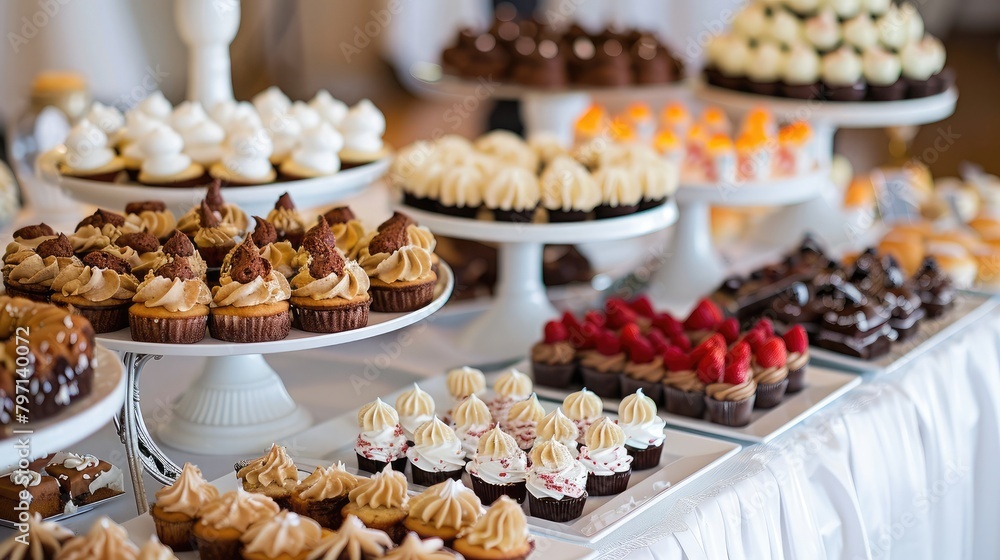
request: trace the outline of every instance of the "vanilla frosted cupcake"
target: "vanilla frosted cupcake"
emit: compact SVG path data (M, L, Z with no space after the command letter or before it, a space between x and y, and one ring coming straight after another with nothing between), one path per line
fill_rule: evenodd
M603 403L600 397L593 392L585 388L581 390L567 395L563 403L562 408L569 419L572 420L579 430L579 437L578 442L582 444L586 433L592 423L599 419L602 415L603 411Z
M519 447L523 450L529 450L533 446L536 436L536 430L538 423L544 418L545 413L536 396L533 392L528 399L515 403L509 409L507 417L501 424L503 429L512 435L517 440Z
M409 513L404 523L405 529L415 532L421 539L439 539L449 544L462 532L472 527L485 512L477 495L457 480L448 479L428 488L423 492L411 499Z
M529 171L533 174L537 173L539 166L539 157L532 148L517 135L509 131L503 130L494 130L477 138L473 144L476 149L482 153L489 155L497 159L505 166L515 166Z
M633 459L625 448L626 436L622 428L606 417L602 417L589 428L585 437L585 445L580 451L579 460L588 471L587 492L593 496L618 495L626 489L631 473Z
M249 220L246 214L237 205L225 202L221 194L221 181L213 181L208 186L204 202L221 224L234 227L236 235L242 235L249 228ZM202 206L200 202L193 206L190 210L179 218L177 224L177 229L193 238L202 225Z
M135 109L125 112L125 126L119 134L117 147L122 158L124 166L131 179L136 179L145 156L139 145L141 139L155 130L167 126L163 121L155 119Z
M526 141L528 145L536 154L542 164L547 165L560 156L570 156L568 151L557 136L551 133L542 131L532 134Z
M546 415L536 425L536 437L533 448L546 441L558 441L569 450L574 458L577 454L578 440L582 438L580 431L576 424L565 415L560 407Z
M438 188L436 209L439 213L469 218L475 218L483 202L485 176L481 169L471 165L463 165L452 167L445 167L441 173Z
M373 162L387 156L389 151L384 144L382 138L386 128L385 118L381 111L368 99L364 99L351 107L340 124L340 131L344 137L344 145L339 155L345 169Z
M510 368L497 377L493 387L494 397L487 402L494 422L501 425L507 418L509 409L514 404L526 399L533 394L533 385L530 377L515 368Z
M359 433L355 446L359 469L372 473L378 473L389 463L394 470L401 472L405 470L407 449L406 438L400 425L397 412L389 405L377 398L374 402L369 403L360 409L358 415Z
M243 560L305 560L322 539L323 533L319 524L313 520L288 511L283 511L272 517L253 524L241 537Z
M600 192L597 184L587 169L581 164L567 155L559 155L548 164L540 177L541 198L542 206L548 211L549 222L564 222L585 220L600 201Z
M475 395L482 396L486 389L486 381L485 376L481 370L467 366L462 367L449 370L446 374L446 386L453 403L453 407L459 404L471 395ZM450 409L445 417L446 422L451 415Z
M525 515L518 504L506 497L502 497L489 508L484 516L480 518L472 528L455 541L453 548L467 560L525 560L531 553L534 548L534 540L529 536Z
M333 530L340 528L343 520L341 510L349 501L349 492L361 484L362 479L348 472L344 464L338 462L329 467L317 467L312 474L302 480L292 494L290 504L292 510L301 515L314 519L325 528Z
M138 557L139 549L129 539L126 530L107 517L101 517L90 529L86 534L68 540L62 547L57 557L62 560L91 560L97 558L134 558ZM32 533L32 542L36 534Z
M490 504L505 495L521 503L525 500L525 480L527 468L527 456L513 436L504 432L498 425L480 437L476 453L466 467L472 481L474 491L485 504Z
M484 205L492 211L494 218L498 221L529 223L533 221L535 211L541 200L541 189L535 172L522 167L512 165L507 167L501 167L486 184L483 197Z
M106 105L95 100L91 105L85 117L85 119L98 127L107 135L108 141L108 147L113 147L117 145L125 125L125 119L123 113L115 107Z
M673 162L657 157L633 163L631 168L643 194L639 210L646 210L664 204L676 191L679 185L680 166Z
M288 192L284 192L278 199L266 219L274 226L280 241L289 241L295 249L300 246L306 229L305 221L296 208Z
M375 529L369 529L355 515L345 515L343 523L338 531L327 533L308 556L308 560L340 560L346 558L350 560L367 560L371 558L380 558L384 556L386 551L393 547L393 541L386 532Z
M202 507L198 522L194 525L193 534L197 547L202 557L211 558L229 558L238 557L241 545L240 538L253 524L270 519L279 513L280 508L272 499L262 494L250 493L238 488L208 502Z
M220 161L224 153L225 130L218 124L210 120L206 119L180 132L184 143L184 154L190 157L192 161L201 165L207 169Z
M221 160L208 170L213 179L218 179L231 186L247 186L271 183L276 179L276 173L269 159L274 148L271 138L263 128L242 128L231 132L226 144L226 150Z
M580 517L588 495L586 490L588 473L582 464L574 458L570 450L558 441L549 440L536 444L531 454L531 466L528 470L527 483L529 510L532 516L556 522L566 522Z
M138 178L139 182L151 186L182 187L190 187L206 183L204 166L194 162L191 158L183 153L183 140L181 136L168 127L161 127L143 137L138 143L139 148L143 153L145 157L140 167Z
M0 558L12 560L51 560L57 557L66 543L74 537L73 533L55 522L45 521L39 513L35 512L29 516L26 524L30 538L25 543L22 534L18 531L9 538L0 543Z
M595 218L600 219L617 217L637 212L643 196L643 190L635 175L626 167L621 165L614 165L600 167L594 174L594 179L600 191L600 203L595 209Z
M491 416L487 406L476 394L472 394L452 410L452 420L455 432L461 441L463 450L469 458L476 453L480 437L493 427Z
M395 403L395 408L399 418L399 422L408 441L412 445L415 430L434 418L435 403L431 395L421 389L415 382L413 388L400 394Z
M466 454L463 443L452 429L436 417L416 428L413 439L414 445L408 448L406 454L410 462L413 483L422 486L431 486L447 479L460 480L465 466Z
M297 470L292 460L287 454L284 447L273 444L265 455L249 462L237 472L237 478L241 480L243 489L249 492L262 494L271 498L282 508L289 507L291 494L297 487L299 483Z
M108 145L108 137L102 129L85 119L73 127L64 142L67 151L59 164L59 171L64 175L86 179L107 182L113 182L125 168L124 162Z
M637 470L643 470L655 467L660 463L665 436L664 431L665 421L657 415L656 403L639 389L633 394L627 396L622 400L618 411L619 417L618 424L624 432L626 439L625 444L627 452L633 457L632 467Z
M882 49L877 46L873 46L863 52L862 58L863 74L868 86L868 97L874 100L899 100L905 96L907 87L905 81L901 80L902 65L898 56Z
M393 470L387 465L382 471L378 472L371 478L363 482L349 494L350 503L341 510L345 518L350 515L355 515L367 528L385 531L394 542L400 542L407 532L402 523L408 516L410 502L405 474Z
M180 475L172 484L157 491L151 512L156 528L156 533L161 542L176 551L193 550L193 528L203 507L219 496L218 490L204 479L199 469L190 463L186 463Z
M128 203L125 207L125 222L121 228L123 233L145 232L154 236L157 240L164 241L170 237L176 228L177 222L175 216L166 206L165 202L154 200Z
M357 259L361 244L366 235L364 227L348 206L333 208L322 215L328 225L335 239L336 247L343 253L346 258Z
M863 99L866 93L866 88L863 76L863 66L861 58L850 47L844 47L822 57L822 79L827 97L833 101L859 101Z
M279 170L282 177L291 180L312 178L334 174L340 170L341 162L337 154L343 147L345 139L333 128L325 122L315 128L306 131L301 137L298 145L280 165Z
M427 241L421 237L411 236L414 232L413 221L403 214L396 213L379 227L377 231L359 251L358 260L371 280L370 293L372 300L372 311L395 313L413 311L429 304L433 299L437 276L433 270L432 251L420 245Z
M25 297L36 301L47 302L53 290L53 282L63 270L71 266L82 266L81 261L74 255L71 243L65 235L59 233L58 237L50 238L39 244L35 250L29 249L11 255L11 260L3 266L4 284L7 294L14 297Z

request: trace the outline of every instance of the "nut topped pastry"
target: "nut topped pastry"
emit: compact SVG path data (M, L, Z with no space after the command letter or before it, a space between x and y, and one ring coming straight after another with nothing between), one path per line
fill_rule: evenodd
M383 557L386 551L393 547L393 542L387 533L381 530L367 528L355 515L345 515L343 525L335 532L326 534L309 555L307 560L364 560Z
M129 323L133 340L150 342L192 344L204 339L209 313L209 305L212 301L212 294L205 282L193 271L185 257L179 257L148 274L137 288L132 300L133 304L129 309Z
M279 240L289 242L296 248L300 245L306 229L304 220L297 210L288 192L284 192L279 198L275 204L273 209L268 213L267 219L275 228Z
M170 236L177 226L176 218L163 201L154 200L129 202L125 207L125 223L121 228L123 232L128 233L141 231L151 234L159 240L164 241Z
M53 295L52 301L60 305L72 305L91 322L96 333L112 332L128 326L128 308L139 282L131 273L131 268L127 262L109 253L99 251L86 254L80 264L70 264L59 273L52 282Z
M284 339L288 334L292 323L288 301L291 296L291 289L285 277L273 270L270 263L261 257L251 238L247 239L235 249L231 259L231 268L220 277L220 285L214 288L209 325L210 334L215 338L232 342L260 342Z
M228 558L237 555L241 545L240 538L253 524L272 518L279 513L280 509L276 502L264 494L247 492L240 487L206 503L201 509L198 522L194 526L193 533L198 549L203 556L214 558Z
M279 506L287 507L291 494L299 484L298 472L292 460L287 454L284 448L273 443L267 453L263 456L250 462L237 472L237 476L242 482L243 488L249 492L260 493L270 497L276 501Z
M247 560L304 560L322 538L322 528L313 520L288 511L282 511L273 517L257 522L246 531L240 539L243 544L242 557Z
M204 479L199 468L186 462L180 475L173 484L160 489L156 494L156 501L151 510L151 515L155 523L157 536L166 545L176 551L192 550L193 527L205 505L219 496L218 490Z
M362 479L348 472L343 463L338 462L329 467L317 467L312 474L300 482L298 486L293 492L290 503L293 511L314 519L325 528L335 530L341 526L342 520L341 510L349 502L349 493L361 483Z
M357 516L368 528L385 531L396 542L400 542L407 532L402 524L409 512L409 496L405 474L392 470L388 464L384 469L362 483L349 493L350 503L341 510L345 518L349 515Z
M498 499L476 523L472 528L454 543L454 549L468 560L492 560L496 559L511 560L525 560L534 548L534 543L528 532L526 517L518 504L505 496Z
M415 244L409 233L409 226L414 224L407 216L397 213L379 227L377 232L359 252L359 261L371 280L372 310L392 313L412 311L425 306L434 298L434 287L437 277L432 268L431 250Z

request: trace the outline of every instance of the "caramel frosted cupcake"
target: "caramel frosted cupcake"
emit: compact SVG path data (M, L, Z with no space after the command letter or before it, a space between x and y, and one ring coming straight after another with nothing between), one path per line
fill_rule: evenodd
M422 486L431 486L447 479L460 480L465 466L466 455L462 443L453 430L437 418L433 418L419 427L414 433L414 445L407 449L406 455L410 462L413 483Z
M258 216L252 216L256 224L250 237L258 248L260 256L269 262L274 270L289 280L298 272L300 265L296 249L287 241L277 241L277 233L273 224ZM220 274L225 273L231 269L232 251L226 255L221 266Z
M198 522L194 525L193 534L202 558L215 558L226 559L239 557L240 539L250 526L258 522L270 519L279 513L280 507L270 498L262 494L249 493L240 488L217 497L205 504L200 513Z
M291 296L291 289L285 277L273 270L269 262L262 258L252 240L249 238L234 250L231 269L220 277L220 285L214 288L209 321L209 331L214 338L231 342L257 342L281 340L289 334L291 323L290 307L288 301Z
M240 232L236 226L231 224L224 224L211 209L206 202L202 201L200 209L200 226L194 234L192 239L198 251L209 267L220 267L228 253L236 246Z
M132 273L138 278L142 278L149 272L154 270L165 262L164 254L160 249L159 241L153 235L143 232L135 232L121 234L115 242L101 250L109 253L129 263Z
M579 431L578 442L582 444L585 435L591 424L600 418L603 412L603 402L599 396L585 387L579 391L567 395L563 402L562 409L567 417L574 422Z
M53 291L52 300L56 304L65 306L72 305L79 313L90 321L96 333L112 332L128 326L128 309L138 286L138 281L131 273L128 263L113 255L101 251L86 254L83 258L81 264L71 264L64 269L53 279L52 286Z
M38 512L31 514L27 522L27 533L31 537L25 542L22 534L18 531L0 544L0 558L11 560L54 560L58 555L67 541L73 538L73 533L55 522L46 522Z
M341 510L349 503L349 493L361 483L362 479L348 472L344 464L338 462L330 467L318 467L308 477L301 481L291 496L290 504L293 511L316 520L322 527L333 530L339 529L343 521Z
M531 553L534 548L534 542L528 532L527 521L519 505L505 496L496 501L471 529L454 543L454 549L468 560L525 560Z
M100 208L93 214L85 218L77 224L75 231L69 237L75 253L79 256L102 249L112 244L121 234L120 228L124 226L125 218L118 214Z
M176 556L170 548L163 545L155 535L152 535L140 549L137 560L177 560ZM206 556L203 552L203 557Z
M485 376L481 370L466 366L449 370L446 374L446 385L453 402L452 409L466 399L469 395L481 395L485 392L486 384ZM444 419L446 422L450 422L451 410L449 410Z
M514 404L509 410L507 418L502 424L502 428L516 439L520 449L529 450L534 445L537 425L545 416L544 410L539 403L536 395L532 393L528 399Z
M576 359L576 350L569 340L570 336L567 327L560 321L549 321L544 328L544 339L532 346L530 355L532 371L536 384L564 389L570 382L577 368Z
M218 490L204 479L199 468L186 462L180 475L173 484L157 491L151 512L156 528L156 533L161 542L176 551L193 550L193 528L202 508L209 502L219 496Z
M431 395L421 389L415 382L413 388L400 394L395 403L395 408L399 418L399 423L407 439L408 445L412 445L414 434L417 428L434 418L435 403Z
M187 264L198 278L204 279L207 273L207 264L197 251L189 238L178 230L174 230L173 234L164 243L161 250L164 256L164 264L172 262L178 259L185 259Z
M320 223L312 229L303 244L307 257L306 262L291 280L292 295L291 300L293 320L297 327L305 331L327 333L338 332L360 328L367 325L372 300L368 293L370 281L366 273L356 261L345 261L338 250L324 241L322 235L330 231L324 219L320 218Z
M209 184L204 202L221 224L234 227L240 235L249 228L249 220L245 213L237 205L225 202L221 194L221 182L217 180ZM203 209L200 202L178 219L177 229L192 238L202 226Z
M456 553L449 551L444 548L445 544L441 539L435 538L422 539L415 533L409 533L398 547L388 552L384 557L386 560L455 560L460 558Z
M478 448L480 437L493 427L492 418L486 404L476 395L472 394L459 404L452 412L452 420L455 431L462 443L462 447L468 457L473 456Z
M358 415L359 433L355 446L359 469L372 473L377 473L390 463L395 471L404 472L407 460L406 456L407 448L406 438L400 425L397 412L390 406L378 398L373 402L369 403L360 409Z
M585 439L585 446L581 448L578 460L588 471L587 489L588 494L594 496L618 495L626 489L632 470L631 464L633 460L626 449L626 437L623 429L607 417L603 417L589 427Z
M532 516L556 522L566 522L580 517L588 495L586 490L588 475L587 471L581 463L574 458L570 450L558 441L549 440L536 444L531 454L531 466L528 470L527 481L529 510Z
M626 438L625 445L627 451L633 458L632 467L636 470L645 470L659 465L665 436L664 431L665 421L657 415L656 403L639 389L633 394L627 396L622 400L618 411L619 417L618 424L624 432Z
M516 439L496 426L481 437L475 454L465 467L471 478L474 491L485 504L490 504L496 501L500 496L505 495L522 504L525 498L525 481L527 466L527 456L520 448Z
M506 420L509 410L512 405L529 397L534 392L531 378L515 368L510 368L497 378L493 386L494 397L487 402L494 422L499 424Z
M409 512L409 500L406 477L400 472L394 471L387 465L383 470L362 483L349 493L350 503L342 509L343 516L354 515L369 528L386 532L394 542L401 542L406 533L406 529L402 524Z
M51 227L43 223L23 227L17 230L13 234L13 241L8 244L5 249L3 260L4 265L19 263L19 259L13 259L13 256L19 253L26 253L35 250L42 242L57 237L56 233Z
M309 555L307 560L366 560L383 557L386 551L393 547L393 542L386 532L380 530L367 528L355 515L345 515L343 523L336 532L326 534Z
M58 237L48 239L39 244L35 250L27 249L14 254L18 263L4 264L4 283L7 294L13 297L25 297L34 301L47 302L50 297L54 280L61 272L70 266L82 266L81 261L74 256L73 249L67 237L60 233Z
M294 247L298 247L301 243L306 230L305 224L304 220L297 210L288 192L284 192L279 198L275 204L274 208L268 213L267 219L275 228L279 240L290 242Z
M203 339L206 331L212 294L208 287L189 266L185 258L180 257L148 274L138 287L132 299L133 303L129 310L129 324L133 340L162 343L193 344Z
M560 155L548 164L540 176L541 204L547 210L549 222L568 222L586 220L601 200L601 194L597 184L587 169L581 164L567 155Z
M90 529L86 534L71 539L64 543L57 557L61 560L84 560L120 558L130 559L138 557L139 549L129 539L126 530L107 517L101 517ZM32 532L32 541L36 537Z
M335 238L337 247L347 258L356 259L366 234L363 226L348 206L332 208L322 216L329 225L330 230Z
M370 294L372 298L371 310L392 313L412 311L423 307L432 301L437 277L432 268L431 251L416 244L410 236L410 227L414 222L402 214L398 213L378 227L377 231L359 252L359 262L371 280Z
M262 494L271 498L282 508L288 508L292 492L296 489L299 483L297 469L283 447L273 444L265 455L250 462L237 472L237 477L241 480L243 489L249 492Z
M242 557L246 560L305 560L322 539L323 531L319 524L310 519L288 511L282 511L276 515L253 524L241 537L242 549Z
M545 441L558 441L570 450L572 457L577 456L578 441L581 437L577 424L568 418L563 412L561 407L544 416L538 423L536 429L536 437L533 449Z
M414 532L422 539L440 539L450 545L459 534L470 528L485 512L479 499L474 492L468 489L459 481L449 479L428 488L423 492L411 499L409 513L403 525L406 529Z
M121 229L124 233L146 232L161 241L167 240L176 228L177 221L174 215L166 206L164 202L156 200L131 202L125 206L125 223Z

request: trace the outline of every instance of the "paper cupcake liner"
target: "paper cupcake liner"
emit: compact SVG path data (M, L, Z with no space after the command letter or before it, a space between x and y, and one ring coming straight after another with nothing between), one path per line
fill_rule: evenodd
M440 472L426 471L415 466L411 465L412 484L429 487L449 479L461 481L464 469L457 469L453 471L442 471Z
M46 288L40 291L32 291L19 287L15 287L8 283L4 282L5 291L8 296L13 297L22 297L34 301L44 303L48 303L50 299L51 291L50 289Z
M751 422L753 408L756 396L752 394L750 397L741 401L722 401L706 396L704 399L709 415L710 420L715 423L727 426L736 427L745 426Z
M789 383L787 377L780 382L771 384L757 384L756 397L754 407L760 409L769 409L774 407L781 403Z
M358 469L360 470L375 474L381 472L388 463L367 458L357 453ZM391 462L392 470L397 472L404 473L408 459L404 456Z
M495 220L502 222L510 222L527 224L532 223L535 212L535 209L519 211L494 209L492 211Z
M633 214L639 210L639 204L633 205L622 205L616 206L602 205L595 207L595 219L608 219Z
M526 488L526 482L522 482L513 484L497 485L488 483L482 480L478 476L470 475L474 492L479 498L484 506L488 506L497 500L502 496L507 496L514 500L519 504L523 503L526 498L527 493Z
M223 560L237 560L241 559L240 552L242 545L239 539L207 539L196 535L195 540L200 558Z
M576 369L576 364L572 362L568 364L548 364L532 361L531 366L535 384L555 388L566 388L571 382Z
M589 367L581 366L580 369L582 376L583 385L602 398L619 398L621 395L621 390L618 373L603 373Z
M805 374L809 364L807 364L795 370L790 370L787 377L788 385L786 391L787 394L792 394L801 391L805 386Z
M418 197L410 193L405 193L404 191L403 200L404 204L419 209L429 211L435 211L437 204L435 200L428 198Z
M662 454L663 442L659 445L654 447L648 447L645 449L640 449L627 445L625 446L627 452L633 459L631 466L634 471L651 469L657 467L660 463Z
M441 214L465 218L472 219L476 218L480 207L478 206L466 206L462 207L456 206L448 206L437 202L434 206L433 211Z
M584 221L588 219L588 212L581 210L571 210L567 211L563 210L548 210L548 218L550 223L562 223Z
M234 247L236 245L228 245L226 246L196 247L198 251L209 268L221 267L225 257Z
M112 332L127 328L129 324L129 318L128 309L131 304L127 302L121 305L106 307L85 307L71 306L76 313L86 318L91 324L96 334Z
M706 410L705 397L703 392L684 391L668 385L664 385L663 390L663 398L665 410L670 413L693 418L703 418Z
M371 300L367 298L364 302L332 308L314 309L292 305L293 324L298 328L307 332L326 333L336 333L365 327L368 323Z
M662 383L640 380L630 377L623 373L619 377L621 395L626 396L635 393L638 389L642 389L644 394L658 403L661 403L663 399L662 395L663 387Z
M208 315L196 317L162 318L142 317L129 313L128 318L132 340L143 342L185 344L191 344L201 341L205 336L208 319Z
M632 470L631 468L625 472L615 473L611 475L597 475L593 473L588 473L587 487L587 493L592 496L605 496L618 495L626 490L631 474Z
M643 199L639 206L639 211L643 211L647 210L661 206L667 202L668 196L663 198L655 199Z
M426 282L421 284L402 287L394 287L390 285L386 287L377 286L371 286L369 292L372 299L371 304L371 311L390 313L397 313L414 311L427 305L433 300L434 290L434 282Z
M153 518L157 536L162 543L176 552L189 551L194 549L193 527L195 523L194 518L188 521L178 522L162 520L154 514Z
M213 338L229 342L247 343L272 341L284 339L289 334L291 323L290 311L285 311L274 315L266 316L246 316L226 315L211 313L209 319L209 332Z
M551 521L560 522L567 522L579 518L582 514L588 495L585 491L580 497L576 498L564 497L558 500L551 498L538 498L528 492L529 511L531 516Z
M313 519L323 527L332 530L338 530L342 524L343 520L341 511L349 502L349 496L346 494L342 496L318 501L306 500L295 497L291 498L290 503L292 511L296 513Z

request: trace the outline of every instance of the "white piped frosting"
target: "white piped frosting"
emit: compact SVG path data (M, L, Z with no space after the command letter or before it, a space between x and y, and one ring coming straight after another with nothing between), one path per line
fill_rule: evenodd
M365 153L372 153L380 151L383 147L382 137L386 128L386 122L383 114L369 99L363 99L351 108L343 120L340 127L345 141L345 149Z
M307 177L334 174L340 169L341 163L337 154L344 144L343 138L329 123L324 122L313 129L306 132L302 137L298 147L293 150L289 158L281 166L282 172L292 175Z
M348 107L344 102L339 100L334 97L326 90L319 90L308 104L321 115L323 119L333 127L338 128L348 113Z
M115 157L114 151L107 147L108 137L100 128L88 120L84 119L72 128L65 141L67 152L64 157L64 164L72 169L83 171L98 169L112 162Z
M151 93L137 104L136 108L141 112L150 117L156 120L165 121L170 117L173 107L169 100L167 100L160 90Z
M164 177L178 174L186 170L192 163L192 159L183 153L183 141L180 135L168 127L161 127L144 137L139 143L139 147L145 156L141 168L141 173L156 177Z

